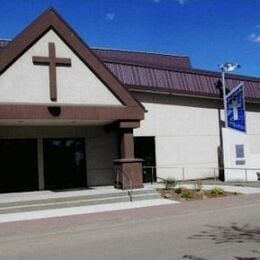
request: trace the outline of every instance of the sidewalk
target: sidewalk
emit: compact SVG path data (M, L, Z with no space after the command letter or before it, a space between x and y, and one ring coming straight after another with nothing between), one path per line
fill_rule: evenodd
M4 223L18 221L39 219L86 214L138 208L155 206L173 204L178 202L162 199L155 190L155 188L149 185L142 189L133 190L133 201L131 202L127 192L116 189L112 186L99 187L95 187L87 189L64 191L45 191L25 192L4 194L0 194L0 223Z
M102 199L108 197L112 200L114 197L127 196L125 191L115 189L111 186L107 186L105 187L96 187L82 190L64 191L55 192L51 191L42 191L18 193L0 194L0 211L6 208L10 209L14 208L25 207L20 203L26 203L33 207L41 206L40 202L45 202L51 204L47 201L52 200L53 208L49 209L33 210L25 212L18 212L6 214L0 214L0 223L38 219L87 214L112 211L133 209L135 208L150 207L164 205L171 205L180 202L160 198L143 200L138 201L134 199L131 203L128 198L127 201L109 203L103 204ZM245 186L229 185L218 182L211 183L207 182L202 182L203 189L209 190L215 187L221 187L226 191L235 192L243 194L249 194L260 193L260 182L258 187L249 187ZM78 203L81 201L92 200L88 197L101 200L97 205L92 205L68 206L60 207L62 208L55 207L55 204L68 203L72 201ZM158 183L153 184L145 184L145 188L141 191L146 192L153 191L157 188L163 187L163 185ZM188 188L194 188L195 182L187 182L179 184ZM138 194L141 190L133 190Z

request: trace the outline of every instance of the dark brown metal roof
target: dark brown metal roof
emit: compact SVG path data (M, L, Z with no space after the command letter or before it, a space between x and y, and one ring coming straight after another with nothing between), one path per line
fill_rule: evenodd
M128 65L111 63L106 63L107 67L118 77L120 81L131 89L140 89L163 92L180 93L203 96L220 96L220 91L219 86L221 77L220 73L191 69L158 69L149 67ZM245 83L245 93L248 98L253 99L260 99L260 78L247 77L243 76L226 74L226 84L229 89L231 89L236 86L242 81Z
M161 54L144 52L128 51L117 50L105 49L92 49L100 59L104 62L115 63L119 63L133 65L137 65L150 66L158 68L191 68L191 64L190 60L188 56L174 55Z

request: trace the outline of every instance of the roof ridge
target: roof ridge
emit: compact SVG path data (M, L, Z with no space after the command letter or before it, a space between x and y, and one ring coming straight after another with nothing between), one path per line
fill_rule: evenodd
M99 50L110 51L127 52L133 53L146 54L151 54L163 56L176 57L186 57L190 58L189 57L188 55L180 54L174 54L158 52L148 51L135 50L125 49L119 49L109 48L95 47L91 47L92 50Z

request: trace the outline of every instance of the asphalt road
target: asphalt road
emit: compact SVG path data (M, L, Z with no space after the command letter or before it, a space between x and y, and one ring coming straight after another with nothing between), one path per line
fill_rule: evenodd
M17 259L21 260L54 259L86 259L90 260L141 259L157 260L164 259L192 259L196 260L213 259L227 260L232 259L251 260L260 259L260 194L256 195L245 195L204 201L188 202L172 205L94 214L33 221L28 221L4 224L0 224L0 259L7 260Z

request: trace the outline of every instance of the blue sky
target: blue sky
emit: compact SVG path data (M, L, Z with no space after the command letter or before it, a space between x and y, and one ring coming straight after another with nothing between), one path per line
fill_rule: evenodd
M84 40L90 47L102 47L116 49L122 49L185 55L190 57L193 67L197 68L217 71L220 63L227 61L237 62L242 66L236 73L253 76L260 76L260 0L0 0L0 38L12 39L48 7L53 6Z

